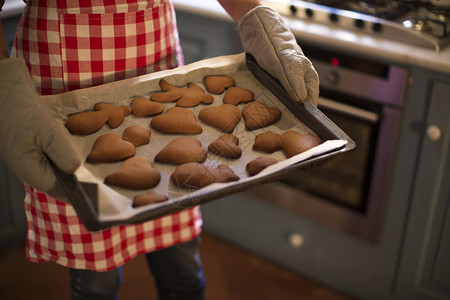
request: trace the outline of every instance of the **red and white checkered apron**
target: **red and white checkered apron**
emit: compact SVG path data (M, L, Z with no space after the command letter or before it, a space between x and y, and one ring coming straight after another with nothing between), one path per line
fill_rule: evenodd
M177 66L183 63L172 3L168 0L85 0L81 1L67 0L29 0L18 28L12 56L19 56L24 58L38 90L41 94L54 94L131 77ZM36 262L53 261L71 268L107 271L122 265L137 255L191 240L200 233L202 222L199 208L195 207L155 220L135 225L118 226L100 232L90 233L82 224L72 206L59 201L29 186L25 186L26 191L25 206L28 221L27 260Z

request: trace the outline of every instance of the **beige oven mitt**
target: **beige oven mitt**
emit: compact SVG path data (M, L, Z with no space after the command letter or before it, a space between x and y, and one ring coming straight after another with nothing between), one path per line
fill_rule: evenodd
M66 201L66 197L60 188L47 158L51 159L61 170L69 174L74 172L81 163L81 158L72 146L67 132L63 126L57 122L40 98L36 91L24 61L20 57L0 60L0 156L11 170L21 181L38 189L62 201Z
M300 102L308 100L313 104L317 106L317 102L319 93L319 79L318 75L309 59L305 57L293 34L289 30L281 16L274 9L264 6L258 6L246 14L239 22L239 30L241 41L245 51L251 54L262 68L280 81L293 100Z

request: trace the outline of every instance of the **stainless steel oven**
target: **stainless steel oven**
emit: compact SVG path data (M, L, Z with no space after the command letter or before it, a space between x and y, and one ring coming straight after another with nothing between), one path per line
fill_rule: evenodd
M407 70L400 67L330 50L323 47L306 46L302 44L302 49L311 60L319 74L321 87L319 103L319 109L350 136L356 143L356 149L332 160L320 166L299 172L283 180L251 190L259 198L312 219L320 223L372 242L377 242L383 221L383 209L386 192L389 187L389 174L396 137L397 126L401 117L402 103L408 77Z

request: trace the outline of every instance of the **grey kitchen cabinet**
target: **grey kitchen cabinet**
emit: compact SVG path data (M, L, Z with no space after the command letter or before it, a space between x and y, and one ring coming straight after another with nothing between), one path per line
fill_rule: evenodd
M236 29L236 25L230 22L208 18L202 16L198 16L181 11L177 11L178 28L185 61L186 64L208 58L224 55L236 54L243 51Z
M7 46L9 52L10 52L14 39L16 32L17 26L20 20L20 16L13 16L6 18L2 18L1 20L4 32L5 39Z
M23 185L7 167L5 163L0 158L0 249L3 249L25 239L27 224L24 209L24 198L25 194ZM8 50L10 51L13 42L20 16L16 16L1 19Z
M429 106L426 115L426 122L423 127L423 138L415 183L413 189L413 193L401 259L398 281L398 299L450 299L450 82L439 80L432 80L430 89Z
M202 206L204 229L272 261L334 287L359 299L390 300L433 300L450 299L450 148L450 76L406 65L402 65L410 71L410 76L397 143L395 161L392 171L392 180L384 213L383 236L378 244L369 244L325 227L308 219L260 200L250 193L240 193ZM237 41L234 25L222 23L202 16L177 11L182 45L188 45L187 61L192 57L197 60L220 55L237 53L234 46L228 47ZM228 37L227 48L209 47L203 49L201 44L214 43L218 36L206 36L210 31L227 32L222 34L221 43ZM189 32L190 28L208 28L212 21L216 26L202 32ZM340 49L345 51L357 53L357 49ZM293 246L292 239L302 243ZM197 45L198 51L190 45Z
M25 239L26 225L27 227L24 209L24 198L25 194L23 185L10 171L2 160L0 160L0 249L3 249L17 242Z

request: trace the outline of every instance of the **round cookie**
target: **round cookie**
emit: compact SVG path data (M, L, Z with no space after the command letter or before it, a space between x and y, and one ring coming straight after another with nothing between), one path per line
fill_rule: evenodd
M237 87L229 87L224 96L223 101L224 103L233 105L237 105L241 103L246 103L250 101L254 100L254 93L249 90L243 88Z
M202 163L206 160L207 156L207 152L201 147L201 142L197 139L193 137L180 137L173 140L169 143L155 156L154 160L158 162L173 164L178 164L178 165L190 162L197 162Z
M204 187L213 183L224 182L222 183L229 182L240 180L238 176L234 174L233 170L227 166L223 164L220 165L216 168L209 167L205 165L198 163L187 163L177 167L171 176L171 180L176 186L184 188L191 188L195 189Z
M141 189L148 189L156 186L159 182L161 178L160 172L158 170L154 169L151 163L147 158L140 156L135 156L137 157L132 157L124 161L119 167L119 168L105 178L105 183L130 189L138 190Z
M205 107L200 111L198 116L200 120L207 124L217 128L227 133L231 133L239 122L241 118L242 114L240 109L233 105L227 104L222 104L222 105L210 107Z
M155 117L151 120L150 124L153 129L162 133L176 133L193 134L197 134L202 132L202 128L198 123L197 119L194 113L188 109L180 107L171 107L162 114Z
M271 131L267 131L257 135L254 142L253 147L254 150L260 151L268 153L272 153L274 152L282 149L281 139L281 135L275 133Z
M242 113L244 118L245 124L247 129L252 130L265 127L273 124L277 122L281 117L281 111L275 107L271 106L268 106L263 103L258 101L254 101L246 104L243 108Z
M235 83L234 79L229 76L225 75L209 75L204 78L204 80L205 86L208 92L215 94L219 94L223 93L224 90L235 85Z
M247 163L246 168L246 170L249 175L249 176L253 176L261 172L261 171L269 166L274 164L278 162L275 158L269 157L265 157L261 156Z
M100 163L118 161L126 159L135 155L136 148L131 142L125 141L119 136L116 134L110 133L108 134L104 134L98 137L94 143L91 151L87 157L87 161L91 163Z
M108 114L103 111L86 111L84 112L76 113L69 116L65 124L65 127L68 128L71 134L82 135L88 135L96 132L104 126L108 120Z
M141 126L136 125L136 126L127 127L124 131L122 135L122 139L130 142L136 147L140 146L141 145L148 144L150 141L151 131L148 129Z
M242 156L242 151L239 145L239 139L233 135L229 134L225 134L216 139L214 142L209 145L208 150L213 153L225 158L230 159L236 159Z
M308 150L322 143L322 141L317 135L309 134L304 134L294 131L290 130L285 132L281 136L282 148L288 158Z
M137 117L145 117L157 115L163 112L164 111L164 107L161 103L153 101L151 101L148 99L144 97L138 97L134 99L133 99L130 104L132 114Z

